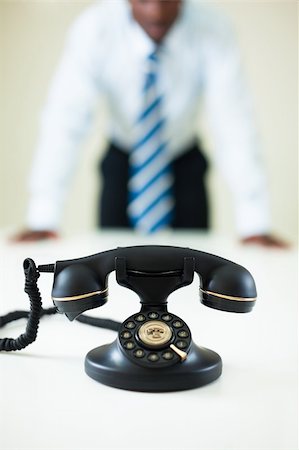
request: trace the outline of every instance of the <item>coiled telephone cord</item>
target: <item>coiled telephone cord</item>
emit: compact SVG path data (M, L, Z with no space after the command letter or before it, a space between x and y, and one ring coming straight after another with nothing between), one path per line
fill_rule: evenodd
M0 328L13 321L23 318L28 318L25 332L16 338L6 338L0 339L0 351L14 351L23 349L36 340L40 318L45 315L52 315L58 312L55 307L44 309L42 307L42 301L39 289L37 283L40 273L32 259L28 258L24 262L25 285L24 292L28 295L30 302L30 311L15 311L0 317ZM118 331L119 327L121 323L119 322L108 319L102 319L84 315L80 315L76 320L83 323L102 328Z

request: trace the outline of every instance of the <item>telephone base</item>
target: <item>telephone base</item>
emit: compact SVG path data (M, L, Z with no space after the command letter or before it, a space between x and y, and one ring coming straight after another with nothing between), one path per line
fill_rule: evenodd
M110 344L104 345L91 350L86 356L85 361L85 370L88 375L95 380L112 387L128 390L150 392L161 392L183 390L195 388L208 384L215 380L221 375L222 369L222 362L220 356L211 350L192 344L186 360L166 368L162 368L154 367L150 369L139 366L130 361L121 351L116 340Z

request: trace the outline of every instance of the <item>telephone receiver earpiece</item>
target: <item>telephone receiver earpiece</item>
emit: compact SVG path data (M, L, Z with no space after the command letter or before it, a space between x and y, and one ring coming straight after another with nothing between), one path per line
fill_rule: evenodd
M118 248L82 258L56 262L55 266L52 299L59 312L63 313L72 321L84 311L101 306L107 302L108 296L108 276L112 271L116 271L116 279L119 284L131 289L138 294L142 305L166 305L168 296L175 290L192 283L194 272L200 276L200 284L201 302L205 305L212 308L230 312L250 312L254 306L257 294L254 280L250 273L243 267L223 258L203 252L186 248L163 246L141 246Z
M64 268L57 274L55 270L54 280L54 284L52 292L52 300L59 312L63 313L72 321L79 315L88 310L104 305L108 299L108 288L103 288L103 286L97 277L97 273L91 268L82 263L72 263Z

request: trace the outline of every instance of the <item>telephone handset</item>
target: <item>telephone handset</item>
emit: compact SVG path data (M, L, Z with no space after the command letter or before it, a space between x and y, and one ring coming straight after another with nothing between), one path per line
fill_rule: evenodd
M58 311L73 320L85 311L104 305L108 298L108 276L112 271L116 271L116 279L119 284L134 291L140 297L141 309L129 317L120 325L117 338L114 342L95 348L88 353L85 360L85 371L90 377L107 385L124 389L143 391L166 391L188 389L204 385L219 377L222 370L221 358L217 353L196 345L192 340L191 331L185 322L167 309L167 299L172 292L193 282L194 271L200 276L200 284L201 302L208 307L230 312L249 312L254 306L257 294L253 277L245 268L228 260L203 252L187 248L164 246L139 246L120 248L73 260L58 261L54 264L38 266L38 272L54 272L52 295L53 302ZM28 259L24 266L29 265Z

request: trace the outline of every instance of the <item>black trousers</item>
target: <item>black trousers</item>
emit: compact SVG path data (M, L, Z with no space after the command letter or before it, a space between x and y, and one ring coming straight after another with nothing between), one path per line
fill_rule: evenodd
M209 212L207 194L204 180L207 167L207 161L197 145L193 145L189 150L173 161L175 207L174 218L172 225L173 228L207 229L209 225ZM129 228L130 226L126 210L128 193L127 189L129 168L128 154L113 144L110 144L106 154L100 165L100 169L102 176L102 189L100 195L100 204L98 218L98 225L102 228Z

